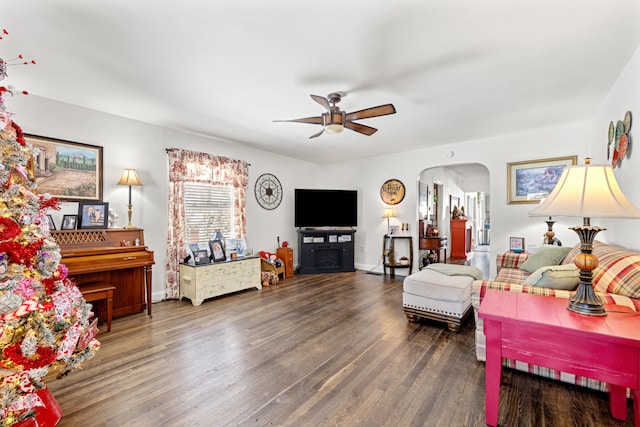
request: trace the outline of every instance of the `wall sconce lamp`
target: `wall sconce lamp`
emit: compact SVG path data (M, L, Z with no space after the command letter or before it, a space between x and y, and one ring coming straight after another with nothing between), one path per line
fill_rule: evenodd
M389 234L390 230L389 220L391 217L395 217L395 213L394 213L393 209L389 208L385 208L384 212L383 217L387 219L387 225L388 229L387 234Z
M128 216L128 225L123 228L135 228L131 222L132 212L131 189L132 186L141 186L143 185L137 174L136 169L126 169L116 185L128 185L129 189Z
M622 192L615 178L612 167L608 165L591 165L588 157L584 165L570 166L565 168L558 182L553 190L546 199L530 212L529 216L564 216L583 217L583 226L570 227L579 235L581 246L581 253L575 257L574 262L580 270L580 280L576 293L570 298L568 309L580 314L594 316L606 316L602 299L595 294L592 281L593 271L598 265L598 257L592 254L594 239L597 233L606 229L590 225L590 217L611 218L633 218L640 219L640 210L633 205Z

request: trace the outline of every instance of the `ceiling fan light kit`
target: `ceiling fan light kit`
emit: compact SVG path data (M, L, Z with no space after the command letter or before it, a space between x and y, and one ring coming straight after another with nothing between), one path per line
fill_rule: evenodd
M395 107L391 104L386 104L357 111L350 113L346 113L338 108L336 105L345 94L337 92L329 94L326 98L318 95L311 95L312 99L324 107L328 111L320 116L288 120L274 120L274 122L293 122L323 125L323 129L319 132L311 136L310 139L317 137L326 131L327 133L334 134L342 132L345 127L362 134L369 136L375 133L378 129L354 122L356 120L382 116L396 113Z

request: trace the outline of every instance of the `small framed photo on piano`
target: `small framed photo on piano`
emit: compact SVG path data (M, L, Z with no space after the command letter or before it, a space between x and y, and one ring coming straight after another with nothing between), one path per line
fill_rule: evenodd
M78 216L76 215L72 215L65 214L63 217L61 225L61 230L75 230L76 228Z
M56 230L56 228L55 224L51 215L47 214L47 217L49 230Z
M78 215L78 229L104 229L108 228L108 202L79 202Z

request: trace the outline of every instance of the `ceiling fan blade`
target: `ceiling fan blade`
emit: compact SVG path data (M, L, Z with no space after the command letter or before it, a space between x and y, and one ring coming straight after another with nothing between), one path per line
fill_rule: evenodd
M321 96L315 95L310 95L313 100L324 107L328 111L330 111L330 104L327 98Z
M310 139L315 138L323 134L325 129L324 130L324 126L318 133L314 134L313 135L308 138Z
M322 125L324 124L322 116L313 116L315 117L310 117L297 119L287 120L273 120L273 122L296 122L300 123L317 124Z
M365 135L370 136L375 133L378 129L368 126L357 123L351 122L346 122L344 126L347 128Z
M382 116L396 113L395 107L391 104L382 105L361 110L349 113L346 114L346 120L348 121L368 118Z

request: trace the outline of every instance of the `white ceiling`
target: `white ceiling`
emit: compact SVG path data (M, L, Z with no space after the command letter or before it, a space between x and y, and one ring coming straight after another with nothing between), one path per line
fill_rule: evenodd
M2 82L28 90L31 94L185 131L222 138L317 163L324 163L426 147L590 119L600 102L640 43L640 1L636 0L394 0L340 1L262 0L2 0L0 25L11 33L0 41L0 56L6 60L20 53L38 65L9 67L9 78ZM307 138L321 129L315 125L271 121L320 115L324 110L308 96L312 94L325 96L338 90L348 93L339 105L347 112L393 102L398 114L360 121L380 130L370 137L346 130L341 134Z

